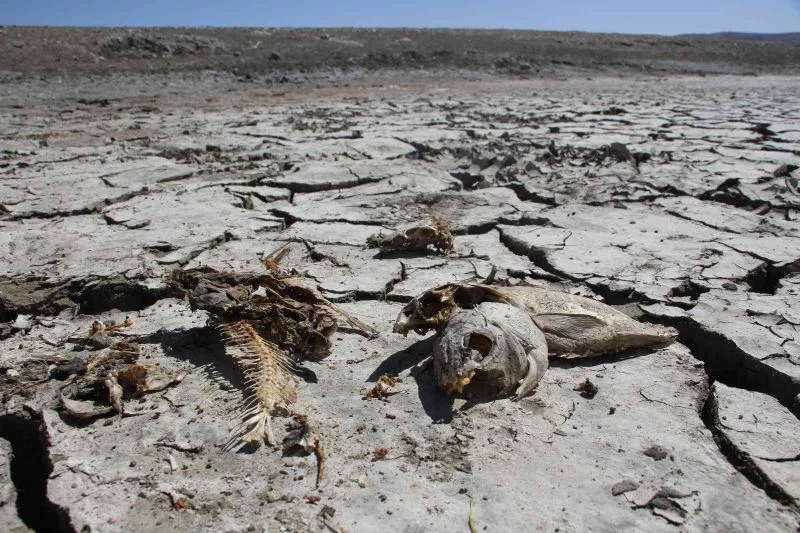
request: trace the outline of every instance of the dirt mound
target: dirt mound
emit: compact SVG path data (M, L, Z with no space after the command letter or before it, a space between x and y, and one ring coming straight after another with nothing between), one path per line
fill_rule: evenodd
M189 34L182 34L174 36L157 35L137 32L128 32L128 33L110 35L102 41L99 47L100 54L108 58L132 57L145 58L196 55L212 54L225 49L224 44L217 39Z

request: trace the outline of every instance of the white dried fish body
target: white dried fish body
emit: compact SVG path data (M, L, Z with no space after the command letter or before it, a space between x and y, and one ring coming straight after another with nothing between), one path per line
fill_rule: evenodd
M430 329L441 330L455 313L462 309L471 309L484 302L499 302L509 304L525 311L546 337L549 352L554 355L593 355L613 353L636 348L663 348L674 342L678 334L674 328L639 322L607 305L591 299L560 292L527 286L505 287L494 287L478 284L449 284L425 292L408 303L400 313L394 327L394 332L405 333L412 330L422 333Z
M503 287L503 292L511 296L522 305L537 326L545 335L550 353L559 354L595 355L613 353L636 348L663 348L673 343L677 337L677 332L674 328L653 324L640 322L607 305L592 299L566 293L557 292L530 286Z
M548 366L546 341L543 334L523 311L511 305L499 303L483 303L472 309L459 311L453 315L434 343L434 371L440 387L447 393L463 393L466 386L468 391L494 398L514 393L517 399L527 395L538 383Z

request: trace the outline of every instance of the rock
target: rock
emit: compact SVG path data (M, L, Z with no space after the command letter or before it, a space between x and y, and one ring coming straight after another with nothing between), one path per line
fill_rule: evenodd
M663 447L659 445L653 445L645 449L643 453L654 460L659 461L665 459L668 455L668 451Z
M615 496L638 489L639 484L634 481L628 480L624 480L613 484L611 491L613 496Z
M573 387L573 390L580 392L582 397L589 399L594 398L599 391L599 388L591 381L588 378Z

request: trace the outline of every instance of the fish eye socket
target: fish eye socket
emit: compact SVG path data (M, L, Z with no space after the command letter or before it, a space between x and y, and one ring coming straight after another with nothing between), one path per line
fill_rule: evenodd
M418 308L421 309L423 316L429 317L435 315L441 307L441 303L437 297L431 293L427 293L421 297L418 302Z
M480 303L487 300L484 293L480 288L464 287L458 287L453 295L453 299L460 308L469 309L476 307Z
M479 333L471 333L466 336L466 342L462 341L470 350L474 350L480 353L484 357L488 356L493 346L493 342L491 338Z

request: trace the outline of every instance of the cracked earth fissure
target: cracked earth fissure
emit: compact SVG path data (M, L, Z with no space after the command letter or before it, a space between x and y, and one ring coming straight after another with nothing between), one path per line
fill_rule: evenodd
M718 333L709 330L690 318L651 317L651 320L676 328L679 333L678 341L688 346L693 357L703 362L705 372L712 382L719 381L732 387L764 393L774 397L789 409L796 417L800 418L800 404L797 400L800 386L796 381L742 351L733 341ZM720 452L731 465L738 470L753 484L775 500L799 511L795 499L779 484L773 481L753 460L749 455L736 447L720 428L717 406L713 393L709 392L701 410L698 414L710 431ZM514 253L529 257L534 264L552 275L578 282L582 281L557 270L550 263L544 250L526 246L517 240L508 238L500 231L500 241ZM634 303L648 303L648 299L635 291L613 291L604 283L586 283L597 293L604 297L605 302L614 305ZM771 265L764 265L749 281L756 291L773 292L789 269L778 271Z
M708 329L691 318L683 317L672 318L668 317L650 317L653 321L674 327L679 331L678 341L688 346L695 357L704 363L706 372L712 380L721 382L729 386L763 393L772 396L789 409L796 417L800 418L800 403L796 400L800 392L800 384L789 376L754 358L743 351L734 342L723 335Z
M754 485L765 492L768 496L777 501L792 508L796 513L800 514L800 507L797 502L782 486L771 479L769 475L760 468L751 455L737 447L722 429L722 425L719 415L719 409L717 400L711 390L702 408L700 415L702 420L713 436L714 441L721 452L729 463L740 472Z
M356 96L342 86L331 97L278 96L284 87L247 84L184 101L177 95L111 106L78 107L67 125L39 120L75 109L74 92L90 90L99 102L115 96L112 86L71 88L71 100L52 99L28 121L31 102L18 95L19 107L0 107L14 127L1 132L0 226L0 388L10 412L2 415L3 437L11 442L13 490L23 522L37 530L59 530L66 517L76 530L259 529L371 531L377 526L445 530L464 516L462 496L474 501L475 520L510 530L572 528L660 530L669 522L691 530L793 530L797 511L792 469L797 461L797 347L798 231L795 213L797 112L788 106L797 83L772 79L582 80L508 82L486 94L483 83L451 93L444 86L423 94L374 86ZM679 341L658 352L553 360L534 394L520 402L474 402L441 394L432 371L418 372L433 340L391 332L401 306L423 291L447 283L488 279L501 286L530 282L550 290L590 295L644 320L676 327ZM206 316L166 287L170 270L204 268L232 272L264 272L260 257L293 242L280 266L379 332L369 339L340 326L327 360L306 364L295 407L320 429L328 454L328 471L318 493L307 483L314 461L261 449L244 455L222 452L241 379L211 379L229 361ZM81 423L51 413L67 409L52 393L60 384L48 372L97 355L85 338L95 320L127 326L110 336L141 345L138 365L186 375L163 392L125 397L126 416ZM429 222L436 216L448 224L455 240L453 252L421 251L380 252L366 245L371 236ZM361 398L383 374L399 378L386 402ZM100 128L103 138L102 159L81 156ZM329 46L345 46L332 31L311 37ZM614 492L629 477L641 485L635 494ZM575 387L590 380L598 392L590 400ZM32 507L50 509L41 524L33 524ZM263 47L264 34L254 31L250 45ZM19 405L29 406L38 416L17 415ZM274 430L283 433L285 419L275 416ZM535 514L525 503L538 494ZM101 200L113 192L130 196Z
M688 317L654 317L650 319L676 328L679 332L679 341L689 346L693 355L705 364L706 371L711 379L734 387L761 392L774 397L800 418L800 403L796 399L800 391L800 383L747 354L731 340L719 333L710 330ZM595 282L590 283L583 279L571 276L554 268L548 260L546 251L535 247L530 247L506 236L500 231L500 241L514 253L528 257L538 267L555 276L572 281L585 284L604 298L605 303L613 305L652 303L652 300L632 289L613 290L607 284ZM752 283L764 291L774 291L781 277L790 270L766 270L762 277L757 277Z
M0 438L7 440L11 444L12 456L10 467L10 475L17 492L17 499L16 503L18 515L26 525L36 532L74 533L68 510L50 501L47 494L48 478L53 469L48 449L48 443L42 420L38 417L19 414L5 414L0 417Z
M113 198L106 198L91 205L70 210L36 211L17 213L8 216L6 220L15 221L21 221L33 219L50 219L62 217L68 217L100 213L106 207L116 204L125 202L140 196L147 195L153 191L146 187L139 190L130 192Z

